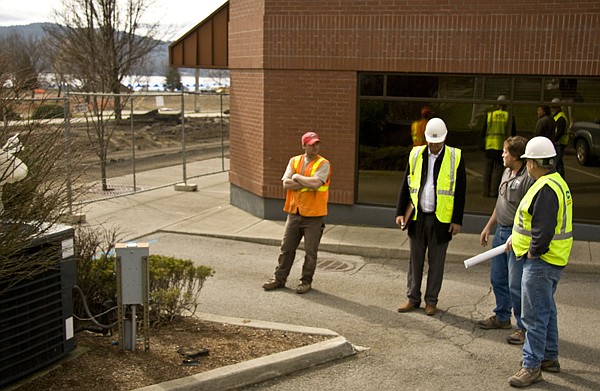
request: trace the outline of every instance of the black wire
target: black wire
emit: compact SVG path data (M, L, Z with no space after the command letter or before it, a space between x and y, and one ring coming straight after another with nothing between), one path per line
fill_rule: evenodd
M92 315L87 304L85 296L82 290L79 286L75 285L72 287L77 290L80 294L82 298L85 311L87 315L93 323L102 328L106 329L110 329L114 327L118 322L117 320L113 323L109 325L104 325L100 323L95 319L94 315ZM108 311L118 308L116 306L112 308Z

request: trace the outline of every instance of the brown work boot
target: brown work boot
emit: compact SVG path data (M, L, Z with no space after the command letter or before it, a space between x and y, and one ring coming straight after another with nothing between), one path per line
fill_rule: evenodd
M311 289L311 284L309 283L302 282L297 286L296 291L296 293L300 294L304 294L310 291Z
M420 304L418 303L414 303L410 301L406 301L406 302L402 304L398 307L397 311L401 313L406 312L408 312L416 309L419 308Z
M541 370L544 371L554 373L559 373L560 371L560 365L558 360L554 360L544 359L541 363Z
M540 368L528 368L522 367L517 373L509 378L509 384L514 387L526 387L532 384L539 382L543 380Z
M437 308L435 304L426 304L425 310L424 311L426 315L431 316L435 315L437 312Z
M508 329L512 328L510 318L506 321L499 321L496 316L497 315L494 315L484 320L482 320L477 322L478 326L483 329Z
M506 339L509 344L522 345L524 344L525 338L525 330L523 329L516 329L513 333L509 335Z
M265 282L262 287L265 291L276 290L274 289L284 288L285 286L285 282L284 280L280 280L274 277L272 277L272 278Z

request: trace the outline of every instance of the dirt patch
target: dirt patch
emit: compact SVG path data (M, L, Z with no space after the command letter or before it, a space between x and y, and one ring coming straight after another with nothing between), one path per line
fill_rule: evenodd
M192 375L225 366L323 341L332 337L303 334L241 326L205 321L192 318L186 318L150 332L150 350L146 352L142 350L132 351L122 351L114 341L118 341L118 335L106 336L89 332L80 332L75 335L78 351L85 352L72 358L63 360L49 371L31 377L13 391L90 391L129 390ZM183 355L179 352L199 352L206 348L209 355L203 355L195 359ZM138 349L142 349L142 344L138 343Z

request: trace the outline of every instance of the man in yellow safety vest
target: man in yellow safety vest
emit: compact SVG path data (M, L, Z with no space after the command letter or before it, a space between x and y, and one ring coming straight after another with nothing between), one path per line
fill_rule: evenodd
M427 145L414 147L411 151L398 198L395 221L401 228L410 222L405 219L409 219L413 222L408 225L408 235L410 239L410 249L409 268L407 278L407 300L398 307L398 312L407 312L419 308L422 300L421 287L426 252L428 256L427 286L424 297L426 315L433 316L437 311L438 296L441 289L447 248L452 237L461 231L465 202L466 180L466 172L461 150L444 145L448 131L444 122L441 118L431 118L427 124L425 134ZM412 217L405 217L405 212L410 203L415 207Z
M507 250L512 248L519 262L523 262L522 287L522 307L521 318L526 330L525 341L522 352L522 368L509 379L510 386L525 387L542 380L542 371L559 372L557 307L553 298L563 270L567 263L573 243L572 226L572 199L570 189L562 177L555 171L554 160L556 153L552 142L546 137L539 136L533 138L527 143L525 153L522 158L527 159L526 167L529 175L536 179L519 204L514 219L512 235L507 241Z

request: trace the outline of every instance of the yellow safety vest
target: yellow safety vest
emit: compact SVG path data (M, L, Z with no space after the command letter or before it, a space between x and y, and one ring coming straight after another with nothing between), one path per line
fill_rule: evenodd
M445 150L436 184L436 204L435 213L438 220L443 223L450 223L452 218L454 206L454 199L458 166L461 158L461 149L445 146ZM409 158L409 170L408 181L410 196L415 208L415 212L413 216L414 221L417 217L418 211L419 193L421 182L423 163L423 156L426 146L421 146L412 148Z
M531 241L531 217L529 210L532 202L536 195L544 185L549 185L552 190L557 194L559 208L557 215L557 224L554 231L554 235L547 252L539 257L544 261L553 265L564 266L567 264L573 242L572 227L572 199L569 187L563 179L558 173L554 173L540 177L531 187L521 201L517 209L515 216L512 234L512 245L514 253L519 257L526 255L529 249Z
M487 127L485 139L485 149L488 150L490 149L503 151L503 142L508 136L508 112L503 110L497 110L492 112L488 113L487 120Z
M292 190L288 189L286 193L286 199L284 207L284 211L288 213L294 214L298 213L303 216L310 217L327 215L328 192L331 175L331 166L327 180L323 185L316 189L303 188L299 190ZM298 173L304 176L312 177L323 163L329 163L325 158L318 156L311 161L307 165L303 170L305 155L299 155L289 159L293 174Z
M569 136L567 128L567 126L565 126L565 132L558 141L560 142L558 143L562 145L566 145L568 144ZM557 120L561 117L565 119L566 125L568 125L568 119L565 113L561 111L554 116L554 121L557 122ZM556 135L558 128L559 127L555 127L555 135Z

